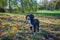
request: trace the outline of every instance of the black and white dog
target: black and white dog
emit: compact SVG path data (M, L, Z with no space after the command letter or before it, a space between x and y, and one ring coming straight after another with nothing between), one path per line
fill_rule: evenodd
M34 15L30 14L29 13L26 17L27 22L30 24L30 29L33 30L35 31L33 32L39 32L39 20L38 19L34 19Z

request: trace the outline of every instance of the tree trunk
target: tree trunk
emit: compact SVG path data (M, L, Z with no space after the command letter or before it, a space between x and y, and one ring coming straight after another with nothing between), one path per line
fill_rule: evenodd
M37 11L37 4L36 0L34 1L35 7L35 11Z
M28 0L28 10L30 14L30 3L29 2L31 1Z
M60 1L58 1L56 7L56 9L60 9Z
M23 14L24 12L23 1L24 0L21 0L21 8Z
M9 1L9 10L10 14L12 11L10 10L12 10L10 2L12 1L10 0Z

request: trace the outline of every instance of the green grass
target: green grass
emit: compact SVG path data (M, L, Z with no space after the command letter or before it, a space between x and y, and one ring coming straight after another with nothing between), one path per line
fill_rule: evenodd
M53 16L60 17L60 10L48 11L50 10L39 10L36 12L35 12L27 13L29 12L25 13L9 13L12 14L16 14L14 15L18 14L16 15L22 14L27 15L28 14L32 14L40 16L45 16L43 17L49 16ZM1 14L10 14L8 13L0 13Z
M53 11L49 10L39 10L35 13L60 13L60 10L51 10Z
M39 10L35 12L32 12L28 13L30 12L21 13L17 12L19 13L11 13L14 14L29 14L27 13L31 14L29 13L34 14L39 14L43 15L41 14L46 15L60 15L60 10ZM7 13L0 13L1 14L9 14Z

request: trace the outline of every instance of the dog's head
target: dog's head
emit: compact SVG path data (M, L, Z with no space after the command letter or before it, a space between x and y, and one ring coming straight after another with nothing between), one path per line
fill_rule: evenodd
M29 13L26 17L26 20L33 20L34 19L34 15L30 14Z
M26 17L26 21L27 19L28 23L32 23L30 22L34 19L34 15L30 14L29 13Z

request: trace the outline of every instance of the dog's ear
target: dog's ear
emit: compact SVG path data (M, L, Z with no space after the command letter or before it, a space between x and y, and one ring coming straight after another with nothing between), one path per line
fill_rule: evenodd
M26 15L26 19L27 21L27 17L30 15Z

